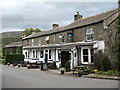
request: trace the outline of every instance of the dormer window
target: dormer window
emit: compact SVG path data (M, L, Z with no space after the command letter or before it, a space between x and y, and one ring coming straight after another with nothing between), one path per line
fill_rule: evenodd
M93 35L93 28L89 28L87 29L86 30L86 41L92 41L93 37L92 33Z
M48 38L47 36L45 40L48 45L49 43L49 35Z
M64 41L64 34L61 34L59 37L59 38L61 41L62 44Z

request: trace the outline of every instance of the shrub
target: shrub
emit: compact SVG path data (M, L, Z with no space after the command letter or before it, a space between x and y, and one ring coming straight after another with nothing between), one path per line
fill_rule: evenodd
M103 56L102 65L102 67L103 71L107 71L111 69L111 64L109 58L107 56Z
M56 69L57 68L56 63L54 60L53 62L52 62L50 67L52 68L50 69Z
M70 70L70 62L68 60L65 64L65 68L67 72L68 71Z
M11 63L24 61L24 55L22 54L6 54L5 59L6 63Z
M2 64L6 64L6 63L5 59L2 59Z

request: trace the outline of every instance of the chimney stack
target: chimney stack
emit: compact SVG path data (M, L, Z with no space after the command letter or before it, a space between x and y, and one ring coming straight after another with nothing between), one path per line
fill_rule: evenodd
M53 24L53 29L55 29L59 27L59 25L57 24Z
M77 14L74 15L74 21L77 21L78 19L82 19L83 16L79 14L79 12L77 12Z
M118 8L120 8L120 0L118 0Z

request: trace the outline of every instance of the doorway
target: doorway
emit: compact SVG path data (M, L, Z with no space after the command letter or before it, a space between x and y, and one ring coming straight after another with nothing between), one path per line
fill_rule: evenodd
M69 56L69 51L61 51L61 67L65 67L66 62L69 61L70 57Z

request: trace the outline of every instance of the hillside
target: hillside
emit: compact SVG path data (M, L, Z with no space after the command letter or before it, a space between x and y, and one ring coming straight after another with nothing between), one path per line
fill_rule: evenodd
M22 32L23 31L14 31L16 32L12 31L14 32L6 32L0 33L0 38L2 42L2 46L4 46L11 43L12 42L20 41L21 40Z

